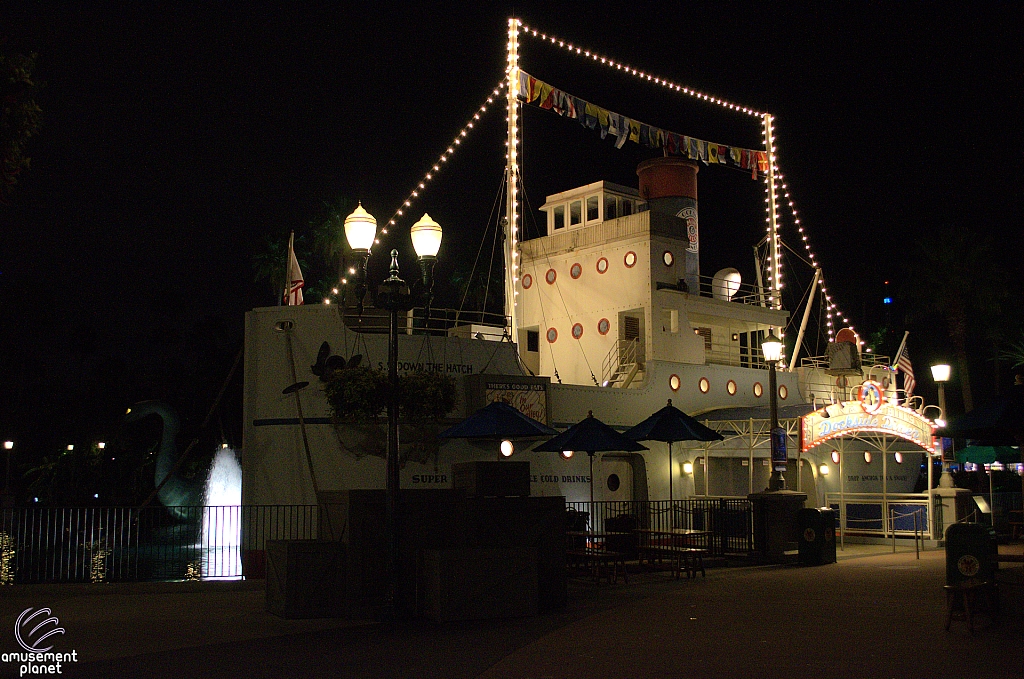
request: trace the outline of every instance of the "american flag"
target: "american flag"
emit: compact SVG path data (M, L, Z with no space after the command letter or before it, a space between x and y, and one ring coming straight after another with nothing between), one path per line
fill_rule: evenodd
M904 374L903 386L905 398L909 398L912 394L916 383L910 356L908 351L905 346L898 356L896 364L898 369L902 370Z
M294 233L292 232L289 242L288 253L288 281L283 300L286 305L304 305L302 289L304 286L304 280L294 250Z

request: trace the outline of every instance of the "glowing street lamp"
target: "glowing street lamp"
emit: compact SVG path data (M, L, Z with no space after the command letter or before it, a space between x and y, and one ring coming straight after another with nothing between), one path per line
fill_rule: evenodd
M939 420L935 421L938 426L945 426L947 417L944 387L945 383L950 380L951 368L948 364L937 364L930 367L933 379L937 385L941 425ZM948 464L943 458L942 465L943 470L939 482L939 487L950 488L954 486L953 480L948 468ZM931 481L929 477L929 493L931 489ZM931 471L931 465L929 460L929 474Z
M770 437L772 472L769 481L768 491L775 491L786 490L786 485L784 476L787 466L786 433L778 424L777 381L776 366L782 358L783 348L783 342L771 331L761 344L764 361L769 365L770 417Z
M5 479L3 491L0 495L5 501L0 502L0 506L5 506L9 504L13 504L13 497L10 496L10 480L11 462L14 446L14 441L10 440L5 440L2 447L7 451L6 460L6 466Z

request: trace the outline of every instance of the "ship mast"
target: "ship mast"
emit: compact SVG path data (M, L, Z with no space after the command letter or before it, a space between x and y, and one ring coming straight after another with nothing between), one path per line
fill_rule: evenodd
M775 150L773 124L773 115L764 113L764 135L765 149L768 159L768 167L766 183L768 210L768 233L770 244L769 288L772 301L771 306L775 309L782 309L781 292L781 265L779 247L775 178Z
M513 342L518 342L518 324L516 304L516 286L518 282L518 266L516 260L518 253L518 201L519 171L517 150L518 144L518 98L520 71L519 67L518 40L520 23L518 19L510 18L508 32L506 78L507 85L506 198L506 211L503 244L505 275L505 312L508 334Z

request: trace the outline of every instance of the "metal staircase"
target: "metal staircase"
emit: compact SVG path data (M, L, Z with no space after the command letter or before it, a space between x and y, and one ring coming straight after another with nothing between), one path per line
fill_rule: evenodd
M644 364L639 355L640 338L617 340L603 361L602 370L602 386L614 388L629 388L639 375L642 381Z

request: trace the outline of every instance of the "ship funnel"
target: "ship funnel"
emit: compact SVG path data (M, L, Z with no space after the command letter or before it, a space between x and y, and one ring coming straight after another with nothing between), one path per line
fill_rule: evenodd
M651 211L673 216L682 220L681 231L677 236L688 243L685 252L685 281L690 291L696 294L699 290L699 243L697 197L697 180L698 164L678 157L661 157L644 161L638 165L639 189L641 197L648 202Z

